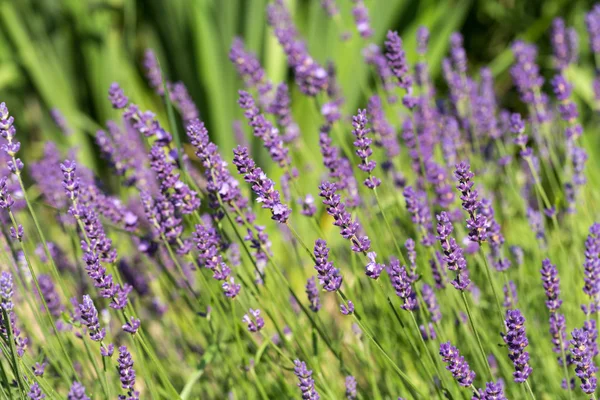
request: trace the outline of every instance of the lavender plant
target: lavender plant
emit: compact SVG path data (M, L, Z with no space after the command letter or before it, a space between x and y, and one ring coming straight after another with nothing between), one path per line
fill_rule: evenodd
M269 46L255 52L258 35L229 35L222 51L239 80L206 80L202 86L169 78L179 73L158 49L146 49L138 59L146 87L137 87L114 69L104 72L113 82L105 82L91 69L89 86L102 86L102 98L90 97L89 103L106 110L95 119L53 105L47 109L8 98L0 106L0 397L8 399L249 399L253 398L350 399L596 399L600 305L600 235L596 129L600 99L600 4L580 20L556 18L549 27L545 48L515 38L506 54L508 74L500 74L499 62L481 66L472 62L469 36L456 31L442 36L438 25L414 27L412 34L388 29L370 0L319 1L311 13L328 25L332 52L319 52L287 0L270 0L264 9L248 7L264 16ZM334 49L351 49L354 68L366 71L365 79L347 79L348 66ZM191 34L208 35L205 3L191 7L199 21ZM221 62L210 55L224 43L216 38L201 51L204 64ZM59 139L40 144L38 131L55 130ZM30 122L45 109L41 127ZM83 33L97 25L80 25ZM434 52L447 48L447 58ZM237 119L221 118L231 111ZM220 107L228 98L228 113Z

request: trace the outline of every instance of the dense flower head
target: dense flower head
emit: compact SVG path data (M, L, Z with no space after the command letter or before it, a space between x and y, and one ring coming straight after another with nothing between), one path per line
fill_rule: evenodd
M471 386L475 378L475 373L470 369L469 365L456 347L452 346L450 342L441 343L439 353L443 361L447 364L446 369L451 372L453 376L461 386L466 387Z
M403 46L402 40L396 31L388 31L386 36L385 47L385 55L389 67L394 75L398 80L399 86L407 90L411 89L412 83L412 78L409 72L409 66Z
M356 155L361 159L361 163L357 167L363 171L368 172L369 176L364 183L368 188L372 189L380 185L381 182L378 178L371 176L371 172L376 168L376 161L368 160L372 153L371 145L373 140L368 136L372 129L367 128L368 121L366 111L359 109L356 115L352 119L353 130L352 132L355 137L355 141L353 143L356 148Z
M91 339L95 341L102 341L106 334L105 328L100 328L100 325L98 317L98 312L90 296L85 294L83 297L83 302L78 306L82 324L86 326L88 330Z
M108 93L108 98L112 105L116 109L124 109L129 102L128 98L125 94L123 90L118 83L114 82L109 88Z
M423 233L422 243L425 245L431 245L434 239L432 241L432 235L431 231L432 227L430 209L427 201L427 197L426 193L420 190L416 190L411 186L406 186L403 191L403 195L405 199L406 207L407 211L411 214L412 221Z
M329 254L330 250L327 246L327 243L322 239L317 239L314 246L315 268L318 274L319 281L325 290L331 292L338 291L342 283L342 277L339 270L335 268L333 264L329 259Z
M597 4L586 14L585 21L589 37L589 41L592 52L596 54L600 54L600 5Z
M401 308L408 311L412 311L416 309L417 303L416 293L412 285L412 282L406 270L406 267L401 265L398 259L394 259L390 261L390 267L388 271L392 285L397 295L402 301Z
M267 20L269 24L274 30L274 34L286 54L289 66L293 69L296 83L303 94L310 96L315 96L322 91L327 89L328 81L328 75L327 70L320 65L312 58L308 52L305 42L300 39L298 32L284 3L282 0L277 0L267 5Z
M305 362L296 359L294 362L294 373L299 380L298 385L302 393L302 399L309 400L317 400L321 398L315 387L315 383L312 377L312 370L308 369Z
M76 381L74 381L71 387L67 396L67 400L90 400L90 399L86 394L86 390L84 386L80 383Z
M572 29L567 29L564 20L558 16L552 22L551 40L554 56L554 62L557 69L562 70L577 59L577 48L572 45L577 43L577 37L575 31Z
M515 382L520 383L525 382L533 370L529 365L529 353L525 349L529 343L526 336L524 324L525 319L519 309L507 310L505 322L507 332L503 336L504 341L508 347L509 357L513 362L515 369L513 375Z
M470 168L470 164L465 161L456 164L455 175L458 182L457 188L461 193L462 208L469 214L467 221L467 227L469 231L469 237L472 241L480 243L486 240L486 226L488 222L484 215L476 213L481 203L479 199L477 190L473 189L474 184L473 179L474 175Z
M592 333L584 329L574 329L572 333L572 339L569 343L573 346L570 349L572 360L576 367L575 368L576 375L580 378L582 391L587 394L591 394L595 392L597 385L596 373L598 369L593 359L594 356L590 339Z
M164 93L163 79L160 67L159 66L158 60L153 50L151 49L146 49L143 60L143 65L145 69L146 76L150 85L155 91L158 94L162 96Z
M262 140L264 146L272 157L273 161L277 162L282 168L290 164L289 150L285 145L282 138L279 134L278 129L272 125L260 111L253 98L248 92L240 90L238 103L241 108L245 110L244 114L248 121L249 126L253 129L254 135Z
M352 11L356 26L358 33L359 31L360 36L366 39L369 38L373 35L373 31L370 25L368 10L365 5L363 0L353 0L354 4Z
M497 383L491 382L487 382L485 388L486 389L480 389L477 394L473 398L473 400L508 400L504 393L504 387L502 383L498 382Z
M252 185L251 188L257 196L257 202L262 203L262 207L271 210L272 215L272 219L280 223L286 223L291 213L291 209L286 205L281 202L279 192L274 189L274 182L267 178L266 174L260 168L256 167L255 163L250 157L248 149L244 147L238 146L234 151L234 155L233 164L236 166L239 173L244 175L244 180Z
M127 391L127 397L119 394L119 399L135 400L139 400L139 393L134 388L136 380L136 374L134 368L134 362L130 353L126 346L119 347L118 368L119 376L120 374L121 387Z
M265 72L256 56L246 50L242 39L236 37L233 41L229 53L229 58L244 81L248 88L257 87L262 94L267 94L271 89L272 85L266 76Z
M585 258L583 266L584 270L584 285L583 290L591 299L595 299L600 292L600 224L595 222L589 229L589 234L585 242Z
M552 264L550 260L546 258L542 262L542 268L540 272L542 276L542 281L546 296L546 305L550 312L556 312L562 304L562 300L559 298L560 294L560 282L556 266Z
M351 247L352 251L366 253L370 248L370 241L368 237L359 234L360 227L358 223L352 219L351 215L346 209L345 205L341 200L341 196L336 192L337 188L335 184L324 180L319 187L320 192L319 196L323 198L323 203L326 207L327 213L333 217L334 221L334 225L340 227L340 232L342 237L351 241Z
M30 400L41 400L46 398L47 397L43 394L39 385L37 382L35 382L31 384L29 391L27 395Z

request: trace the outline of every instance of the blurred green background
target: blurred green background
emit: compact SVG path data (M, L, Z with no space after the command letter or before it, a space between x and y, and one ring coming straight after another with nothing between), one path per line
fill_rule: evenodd
M168 81L184 81L215 141L225 150L233 147L232 121L242 116L235 102L241 83L227 57L228 50L234 36L242 36L250 49L258 54L272 80L278 82L287 78L284 55L266 24L265 8L268 0L112 0L0 0L0 99L6 102L18 122L19 135L27 144L24 158L39 154L39 148L32 144L51 139L68 146L77 145L83 153L82 161L91 166L100 163L91 148L94 133L107 119L117 117L110 108L106 93L111 81L119 82L133 100L143 108L155 111L166 121L164 107L159 98L147 87L141 65L142 52L149 47L155 50ZM588 1L565 0L365 0L376 33L373 40L380 44L387 29L397 29L405 41L409 55L414 55L415 30L425 24L431 31L431 42L428 57L434 76L439 79L440 62L447 52L449 34L456 30L463 32L471 70L475 74L481 66L490 65L497 77L498 95L506 102L518 103L507 71L512 59L509 44L517 37L537 43L542 49L540 54L550 54L547 30L554 16L561 15L584 36L583 13L593 5ZM361 50L366 44L356 33L351 14L352 0L337 0L342 19L336 23L327 17L318 0L289 0L288 4L313 56L323 63L329 58L337 60L338 75L346 100L347 110L355 109L361 102L361 87L370 84L369 72L362 61ZM308 99L293 92L294 109L307 140L318 135L310 120L317 114ZM50 121L49 110L53 107L60 109L77 133L69 138L63 137ZM574 79L580 99L591 102L591 70L575 70ZM352 32L352 38L344 43L339 38L345 32ZM542 58L540 62L549 72L551 60ZM582 57L589 57L587 45L582 45Z

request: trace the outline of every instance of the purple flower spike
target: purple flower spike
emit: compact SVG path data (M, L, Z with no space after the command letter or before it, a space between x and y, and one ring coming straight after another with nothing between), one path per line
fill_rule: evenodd
M264 326L264 319L260 315L260 309L253 310L255 309L250 308L248 314L244 314L242 321L247 324L248 332L259 332Z
M316 281L314 277L308 279L306 286L306 293L310 304L309 307L313 312L317 312L320 310L321 306L318 289L317 290Z
M124 109L127 105L129 101L128 97L125 94L123 90L117 82L111 84L108 93L108 97L114 109Z
M540 272L542 276L542 281L547 300L546 305L550 312L553 313L557 311L562 304L562 300L559 298L560 294L560 282L557 269L555 265L551 264L550 260L546 258L542 262L542 268Z
M134 368L134 363L130 353L125 346L119 347L118 368L119 376L120 374L121 387L127 391L127 400L139 400L139 392L135 391L134 387L136 379L136 374ZM119 398L125 399L125 396L119 396Z
M584 329L574 329L572 333L572 340L570 341L572 348L570 349L577 376L580 378L581 382L580 388L587 394L592 394L595 392L597 385L596 373L598 369L593 360L594 355L592 347L590 343L591 333Z
M312 377L312 370L308 370L305 362L301 361L297 359L298 360L294 360L294 366L295 364L294 372L297 377L299 381L298 386L302 393L302 399L309 400L319 400L320 396L315 387L315 383Z
M446 369L451 372L453 376L461 386L468 387L472 385L475 377L475 372L472 371L462 355L461 356L457 348L452 346L450 342L441 343L439 354L441 355L443 361L447 364Z
M262 140L265 148L270 154L272 159L282 167L289 166L290 162L289 150L286 148L282 138L279 134L279 131L266 118L260 111L253 98L248 92L240 90L238 103L241 108L245 110L244 114L248 121L248 125L253 129L254 135Z
M272 219L280 223L286 223L291 213L291 209L286 205L281 202L279 192L275 190L273 181L267 178L266 174L262 170L256 166L255 162L250 158L248 148L239 146L234 151L234 155L233 164L236 166L239 173L244 175L244 180L252 185L252 190L256 193L258 202L263 204L262 207L271 210L272 215Z
M101 330L98 318L98 313L96 308L90 296L85 294L83 297L83 303L79 304L79 311L81 318L81 323L87 327L89 332L90 338L95 341L102 341L106 335L106 331L103 327Z
M372 131L367 127L368 121L366 111L359 109L357 115L353 116L352 120L353 130L352 132L356 139L353 143L357 150L356 151L357 156L361 159L361 163L357 167L363 171L368 172L369 176L364 183L368 188L373 189L381 184L381 182L378 178L371 176L371 172L376 168L376 162L368 159L372 154L372 150L370 146L373 140L367 136Z
M472 400L508 400L504 393L504 389L502 383L487 382L485 389L481 389L478 391L478 395L474 396Z
M131 334L135 334L139 328L141 324L139 319L136 319L132 316L128 322L126 324L122 325L122 329L126 332Z
M431 320L435 323L441 321L442 316L438 302L433 289L427 284L423 284L422 291L423 299L425 303L430 314Z
M30 389L27 395L30 400L41 400L46 398L46 397L42 392L37 382L34 382L30 387Z
M366 39L370 38L373 34L373 30L371 28L369 18L368 10L365 5L363 0L354 0L354 6L352 12L356 25L356 27L361 37Z
M163 77L158 63L158 59L152 49L147 49L144 54L143 65L145 69L147 79L150 85L155 91L160 96L164 95Z
M584 293L588 295L592 301L591 307L597 306L596 299L600 291L600 261L599 257L600 253L600 223L594 223L589 230L589 234L585 242L585 260L583 265L584 269L584 285L583 289Z
M86 394L86 390L84 386L80 383L76 381L73 383L67 396L67 400L90 400L90 399Z
M314 248L314 255L316 260L315 269L318 274L319 281L325 290L331 292L338 291L342 283L342 278L338 269L334 268L333 263L329 259L329 253L330 249L327 247L327 243L321 239L317 239Z
M320 192L319 196L323 198L323 203L326 207L327 213L334 218L334 225L340 227L342 237L351 241L351 247L352 251L360 253L365 253L369 251L371 242L368 237L359 235L360 226L357 222L352 220L350 213L346 209L345 204L341 200L341 196L336 193L337 188L335 184L325 181L319 187Z
M354 305L352 301L348 299L347 306L345 304L341 304L340 306L340 310L343 315L350 315L354 313Z
M589 13L586 14L585 21L589 37L590 47L593 53L600 54L600 5L596 4Z
M451 235L453 228L449 216L446 212L441 212L437 217L438 223L437 228L438 236L444 255L442 258L446 265L447 269L456 272L456 277L451 283L456 289L464 291L469 288L471 282L467 268L466 260L464 256L463 251L454 238L449 236Z
M403 48L403 44L401 39L397 32L393 31L388 31L385 43L385 56L389 67L394 75L398 80L399 86L408 91L412 85L412 79L409 73L409 67L405 52Z
M396 295L403 301L401 308L408 311L414 311L417 306L416 292L412 289L412 282L404 266L401 266L399 260L393 259L390 263L390 269L388 271L392 285L396 292Z
M469 238L475 242L480 243L486 240L486 229L487 219L482 214L477 214L477 210L481 204L478 198L478 191L473 189L474 182L472 180L474 176L470 169L470 164L466 160L456 165L455 176L458 181L457 189L461 192L461 199L463 209L468 212L469 216L467 220L467 227L469 230Z
M51 315L55 317L59 317L63 311L64 307L61 303L60 297L50 276L41 273L38 277L38 281L42 295L46 304Z
M525 319L519 309L507 310L505 324L507 329L507 333L503 335L504 342L508 345L509 357L513 363L516 371L513 373L514 381L518 383L522 383L526 381L532 370L528 363L529 361L529 353L525 349L529 344L524 328Z
M552 23L551 40L554 56L554 62L558 70L562 70L568 67L569 64L576 61L577 57L577 51L578 49L571 46L573 42L570 36L573 35L572 30L567 30L563 19L559 17L554 19ZM575 38L575 43L578 41Z
M346 399L349 400L356 400L357 398L357 383L355 377L354 377L350 375L345 378L346 395Z

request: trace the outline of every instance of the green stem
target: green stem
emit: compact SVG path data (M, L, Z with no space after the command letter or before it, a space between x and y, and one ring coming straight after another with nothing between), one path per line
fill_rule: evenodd
M463 301L468 317L471 327L476 337L479 349L483 358L483 362L491 379L493 379L493 375L489 364L487 359L487 355L484 349L480 338L475 326L473 317L464 291L461 291L461 294Z

